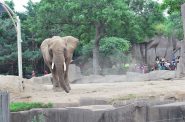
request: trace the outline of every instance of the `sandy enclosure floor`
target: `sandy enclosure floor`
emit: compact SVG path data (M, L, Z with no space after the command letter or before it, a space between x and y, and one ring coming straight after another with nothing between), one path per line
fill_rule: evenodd
M55 103L78 103L81 97L82 98L104 98L110 100L121 100L130 99L147 98L172 99L179 100L183 100L185 97L185 80L168 80L164 81L156 81L134 82L128 82L106 83L100 83L78 84L71 84L71 88L72 88L71 92L67 94L64 91L60 92L54 92L51 88L53 87L50 85L40 86L40 87L32 89L19 93L15 94L11 94L11 101L41 102L48 103L48 102Z

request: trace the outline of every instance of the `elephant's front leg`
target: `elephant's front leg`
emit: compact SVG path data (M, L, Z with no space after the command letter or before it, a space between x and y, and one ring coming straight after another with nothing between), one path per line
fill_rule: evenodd
M71 89L71 88L69 84L68 72L69 70L70 59L67 59L65 63L66 63L66 69L65 73L64 78L66 84L70 91Z
M53 90L56 91L62 91L59 89L61 89L58 81L58 77L55 69L52 69L50 70L52 74L52 79L51 79L53 86Z
M50 71L52 74L51 81L53 85L53 89L56 89L54 88L59 87L59 84L57 80L56 69L52 69L51 66L51 62L47 62L45 61L47 66L49 67Z

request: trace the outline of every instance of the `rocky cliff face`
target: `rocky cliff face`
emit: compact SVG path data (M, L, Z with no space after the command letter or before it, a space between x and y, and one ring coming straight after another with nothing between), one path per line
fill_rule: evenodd
M163 57L165 57L165 59L171 61L173 53L175 53L175 56L180 56L180 49L181 41L179 41L176 39L172 38L168 38L161 36L160 37L156 37L152 38L149 42L137 44L133 45L132 49L132 53L133 61L134 63L138 63L152 65L156 62L155 61L156 56Z

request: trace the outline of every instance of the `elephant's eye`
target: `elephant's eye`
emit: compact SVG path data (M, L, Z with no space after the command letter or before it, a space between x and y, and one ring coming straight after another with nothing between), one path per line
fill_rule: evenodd
M49 49L49 53L51 57L53 57L53 53L52 49Z

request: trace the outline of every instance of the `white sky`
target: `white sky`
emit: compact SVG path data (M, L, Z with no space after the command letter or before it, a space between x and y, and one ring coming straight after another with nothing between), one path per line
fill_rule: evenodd
M20 12L24 12L25 10L26 9L22 6L25 5L26 5L29 0L11 0L14 2L15 6L15 11ZM31 0L34 2L39 2L41 0Z

